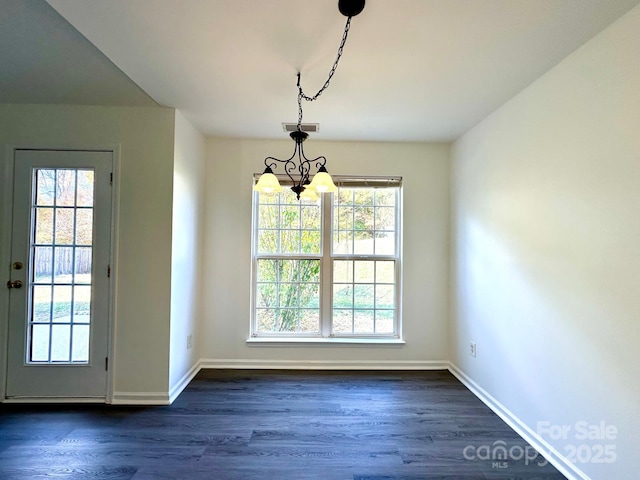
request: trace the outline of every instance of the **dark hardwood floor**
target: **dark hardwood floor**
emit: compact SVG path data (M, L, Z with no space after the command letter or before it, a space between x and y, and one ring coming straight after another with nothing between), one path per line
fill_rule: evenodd
M350 372L211 370L202 371L170 407L53 406L0 404L0 480L52 479L147 480L151 479L192 480L271 479L376 480L499 479L553 480L566 478L540 457L531 460L533 449L448 372ZM512 453L504 460L483 459L497 452L500 445ZM517 458L526 451L528 458Z

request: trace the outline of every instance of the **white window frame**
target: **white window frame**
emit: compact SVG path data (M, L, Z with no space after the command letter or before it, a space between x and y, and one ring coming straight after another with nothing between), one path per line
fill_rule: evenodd
M334 222L333 213L334 208L333 198L328 198L329 194L323 194L321 201L321 247L320 254L258 254L258 193L253 191L252 206L252 257L251 280L251 312L250 333L248 343L372 343L404 344L402 337L402 207L402 177L363 177L339 176L333 175L334 181L339 188L376 187L396 187L395 210L395 255L355 254L333 254L333 245ZM319 292L320 322L318 334L302 332L257 332L257 265L260 258L289 259L316 259L320 261L320 279ZM391 260L395 262L395 317L393 333L333 333L333 260L370 261ZM284 188L290 188L287 184L288 177L279 177L279 181ZM254 183L260 175L254 174Z

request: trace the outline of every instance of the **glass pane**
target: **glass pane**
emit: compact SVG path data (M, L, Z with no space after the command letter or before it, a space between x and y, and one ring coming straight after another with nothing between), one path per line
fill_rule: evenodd
M368 231L364 231L360 232L356 231L354 234L355 235L354 242L354 254L367 255L372 255L374 252L374 243Z
M348 231L353 229L353 208L340 206L334 209L334 229L339 230L346 230Z
M74 209L68 208L55 208L55 243L59 245L73 244L74 232Z
M32 287L32 301L33 307L32 322L50 322L51 309L52 289L50 285L36 285Z
M353 286L350 284L334 284L333 291L333 308L353 308Z
M258 253L278 253L278 230L258 230Z
M353 254L353 236L352 232L348 231L338 231L334 233L333 244L333 250L334 254Z
M280 253L299 253L301 244L300 243L300 230L280 230Z
M74 283L82 283L84 284L91 283L92 255L92 248L88 247L79 247L75 249L74 278Z
M320 280L320 262L317 260L299 260L298 263L299 272L298 277L298 281L305 282L309 282L318 283Z
M35 217L35 244L53 244L53 217L54 209L50 208L36 208Z
M365 230L372 231L374 228L374 224L373 207L355 207L354 210L354 221L353 226L354 230Z
M374 285L363 285L357 284L353 286L354 290L354 306L357 308L374 308Z
M293 229L300 229L300 210L299 206L282 206L280 212L281 215L280 220L280 228Z
M301 241L302 253L309 254L321 254L321 232L317 230L301 230Z
M319 324L320 326L320 321L319 310L315 309L310 309L306 310L300 310L300 331L307 333L316 333L320 331Z
M375 314L375 333L390 334L394 333L394 310L377 310Z
M353 261L345 261L337 260L333 262L333 283L349 283L353 281Z
M259 332L271 332L276 331L276 311L272 309L257 309L257 328Z
M395 234L390 232L377 232L375 240L375 253L378 255L396 255Z
M56 285L53 289L53 316L52 321L56 323L71 323L71 310L72 286L62 286Z
M89 351L90 329L88 325L74 325L73 328L72 353L72 362L89 362Z
M366 188L362 188L354 190L354 204L359 205L373 205L373 190Z
M81 245L92 245L93 219L93 209L76 209L76 244Z
M299 310L296 308L291 308L287 309L279 309L280 314L278 320L278 331L285 332L294 332L298 331L298 322Z
M73 247L54 247L55 258L54 265L55 265L54 274L54 283L72 283L73 263L74 256L73 251Z
M391 261L376 261L376 283L389 283L391 284L395 283L395 262Z
M51 282L53 269L52 267L53 255L52 256L53 249L50 247L35 247L34 252L32 269L33 269L34 282Z
M396 196L394 187L389 189L375 189L375 204L378 206L390 206L395 207L395 200Z
M49 341L50 325L33 325L31 329L31 355L30 361L37 362L49 361Z
M70 351L70 337L71 329L70 325L52 325L51 344L51 361L56 361L67 362L71 359L69 357Z
M395 306L394 298L395 294L395 286L391 285L376 285L375 290L375 304L376 308L380 308L393 309Z
M353 333L353 310L343 310L334 308L333 313L333 324L332 329L334 333Z
M54 204L55 188L55 170L37 170L36 181L36 205L41 206L51 206Z
M354 333L360 333L364 334L369 333L374 333L374 310L354 310Z
M296 283L279 283L279 307L297 307L299 299L298 284Z
M354 271L355 283L374 283L374 261L356 261L354 267L355 273Z
M77 170L77 205L89 207L93 206L94 186L94 172L91 170Z
M85 286L75 286L73 292L74 292L73 317L73 323L89 323L91 318L91 286L87 285Z
M391 207L377 207L375 214L375 226L376 230L382 230L395 231L395 208Z
M57 169L56 190L56 206L75 206L75 170L71 170Z
M299 285L300 308L308 309L319 309L319 284L315 283L304 283Z
M256 300L256 305L260 308L277 307L277 284L273 283L261 283L257 285Z
M257 278L258 282L275 282L277 278L276 276L277 266L277 260L265 259L259 259L257 263Z
M301 206L301 224L302 228L320 230L321 215L321 211L319 206L314 205L312 206Z
M273 206L269 205L259 205L259 213L258 224L260 229L271 229L278 228L279 210L277 205Z
M353 193L354 193L353 189L345 188L339 188L338 194L336 197L336 203L340 205L348 204L352 204L353 202Z

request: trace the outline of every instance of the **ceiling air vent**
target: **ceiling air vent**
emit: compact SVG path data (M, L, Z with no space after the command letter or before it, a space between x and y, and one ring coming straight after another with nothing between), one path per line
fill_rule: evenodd
M317 133L319 130L319 123L301 123L301 131L308 133ZM297 123L282 123L283 130L288 133L293 132L297 130Z

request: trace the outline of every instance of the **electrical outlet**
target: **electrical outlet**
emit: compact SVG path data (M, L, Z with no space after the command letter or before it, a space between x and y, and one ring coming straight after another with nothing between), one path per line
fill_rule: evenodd
M187 337L187 349L191 349L193 345L192 342L192 334L189 334Z
M476 343L474 342L470 342L469 345L469 353L472 357L476 357Z

